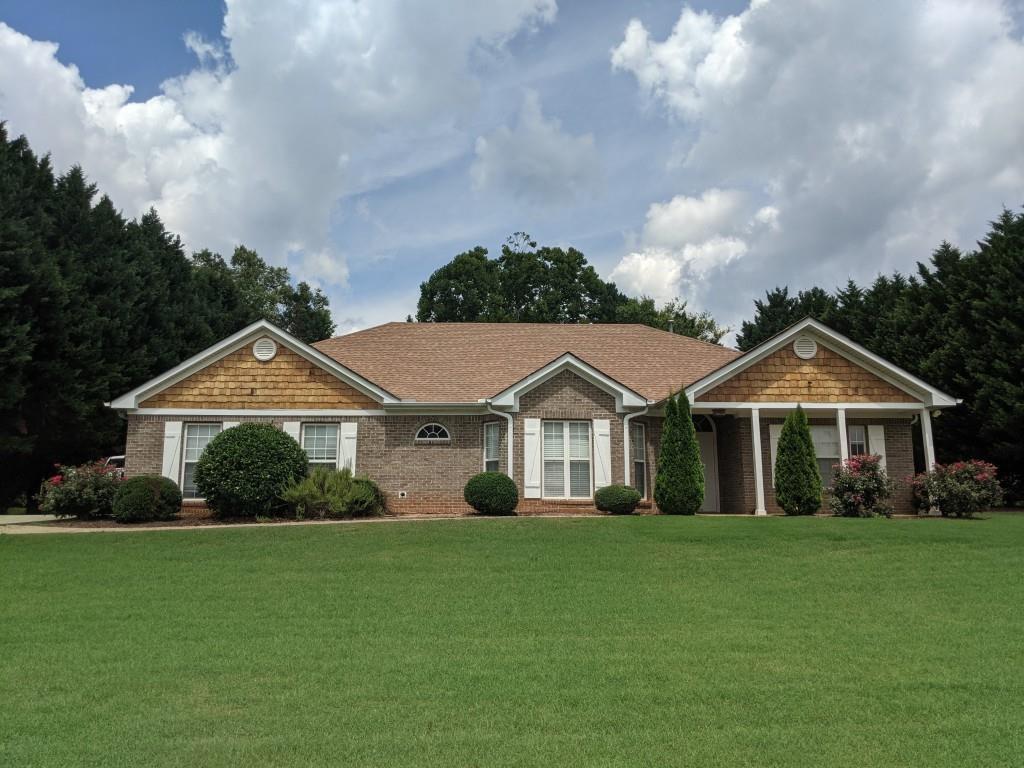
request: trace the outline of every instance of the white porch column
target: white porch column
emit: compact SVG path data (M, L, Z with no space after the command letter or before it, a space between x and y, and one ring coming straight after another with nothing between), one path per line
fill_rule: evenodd
M925 461L925 468L926 472L931 472L936 462L935 457L932 429L930 411L928 408L923 408L920 413Z
M844 409L837 409L837 422L838 434L840 445L840 459L844 465L849 459L849 445L847 433L846 418L846 414Z
M755 485L755 499L756 503L754 515L766 515L762 454L760 423L760 411L756 408L751 410L751 424Z

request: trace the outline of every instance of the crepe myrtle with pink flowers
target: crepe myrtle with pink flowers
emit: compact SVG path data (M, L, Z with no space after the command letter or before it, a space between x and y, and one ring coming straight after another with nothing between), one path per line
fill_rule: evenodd
M854 455L847 460L833 466L833 483L829 502L832 513L838 516L855 517L892 516L893 508L890 500L893 490L893 484L882 465L880 456L872 454Z
M943 517L970 518L983 511L999 506L1003 501L1003 491L997 476L997 466L984 461L970 460L943 465L935 464L932 472L918 474L910 481L915 506L921 511L937 510Z

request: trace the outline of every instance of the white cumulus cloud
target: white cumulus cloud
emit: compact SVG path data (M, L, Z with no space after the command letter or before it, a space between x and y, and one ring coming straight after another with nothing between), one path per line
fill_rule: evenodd
M600 182L600 160L592 134L576 136L566 133L557 119L548 119L543 114L537 92L527 91L516 123L513 127L501 126L488 136L479 137L476 141L476 158L470 171L476 187L504 190L529 202L544 204L570 202L591 193Z
M555 20L555 0L501 0L484 4L459 0L440 13L433 5L395 0L298 0L288 3L228 0L221 42L209 42L192 33L182 42L198 56L195 69L162 85L160 96L133 102L130 84L88 88L76 68L59 60L56 44L33 40L0 22L0 110L12 134L27 133L36 151L52 153L58 171L80 162L95 183L131 216L155 205L170 230L181 234L190 248L208 247L225 252L243 241L274 263L290 262L296 273L323 284L343 285L347 274L346 259L330 243L331 216L340 198L353 189L370 189L397 168L413 167L424 161L409 137L432 131L450 143L466 141L453 127L455 117L474 106L480 90L471 65L474 57L490 55L522 31ZM450 157L451 150L437 149L431 157Z
M998 0L937 0L873 4L869 13L862 4L808 0L756 0L743 12L722 17L685 7L673 29L660 41L640 20L632 19L611 55L612 69L633 75L643 100L677 126L680 161L672 167L702 194L652 204L644 233L649 245L668 250L681 272L665 271L665 281L688 279L680 240L709 243L708 231L743 242L710 279L709 302L727 323L749 312L750 298L779 283L833 287L850 276L863 281L880 271L911 268L946 238L969 247L1003 205L1020 205L1024 181L1024 46L1008 6ZM711 199L723 189L744 189L746 204L730 209L705 229ZM629 254L620 262L620 274L659 262Z

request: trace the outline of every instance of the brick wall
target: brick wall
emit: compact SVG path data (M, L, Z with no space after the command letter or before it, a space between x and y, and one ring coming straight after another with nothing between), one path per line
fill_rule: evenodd
M887 472L896 485L892 500L897 514L913 514L909 485L905 481L913 472L912 428L909 419L847 418L847 425L884 425ZM766 511L770 514L783 514L783 510L777 505L772 479L769 425L784 423L783 417L761 417L762 462L764 475ZM810 424L835 425L835 420L830 418L809 419ZM828 492L823 495L822 513L829 513ZM752 472L749 479L749 492L754 499L754 480ZM873 452L870 443L867 451Z
M520 411L514 415L514 444L515 458L514 477L521 500L524 495L523 439L525 418L580 420L605 419L610 420L611 482L622 483L624 470L623 433L622 415L616 412L614 397L570 371L563 371L542 384L523 394L520 399ZM592 504L583 505L592 509Z
M492 420L500 424L499 471L507 471L507 428L505 418L491 416L383 416L282 418L197 416L197 417L129 415L125 470L128 475L161 474L165 423L171 420L188 422L255 421L272 423L280 429L286 420L307 423L333 423L354 421L358 422L356 472L372 477L386 495L389 510L397 514L422 513L453 514L473 511L463 502L463 487L470 477L483 470L483 424ZM451 443L415 443L415 434L422 425L431 422L442 423L449 431ZM407 498L398 498L401 491L406 491Z
M754 488L754 465L752 453L752 437L750 419L732 416L715 417L718 440L718 460L720 487L720 511L724 513L737 514L749 514L755 509L756 503Z

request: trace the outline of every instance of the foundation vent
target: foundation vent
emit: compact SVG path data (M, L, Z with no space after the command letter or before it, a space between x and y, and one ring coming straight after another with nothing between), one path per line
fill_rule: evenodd
M817 345L814 339L808 336L801 335L794 341L793 348L795 353L799 358L807 360L812 358L816 355L817 349Z
M258 361L265 362L271 360L276 356L277 346L275 342L269 338L265 337L256 341L252 348L253 355Z

